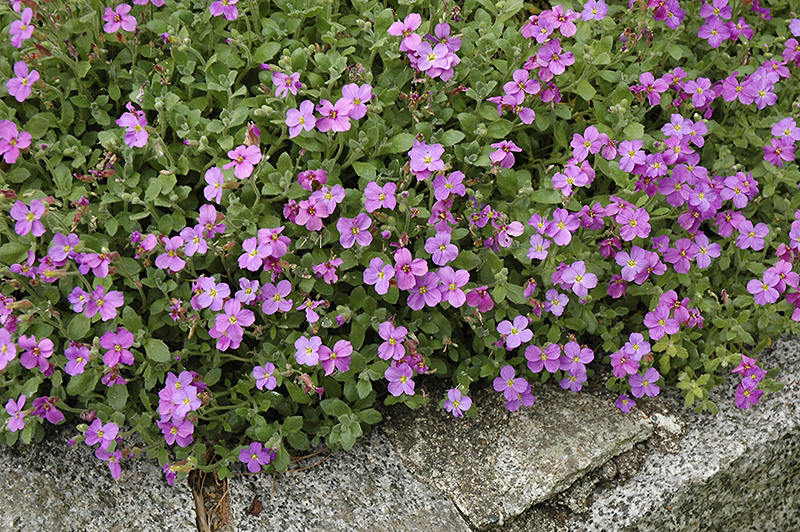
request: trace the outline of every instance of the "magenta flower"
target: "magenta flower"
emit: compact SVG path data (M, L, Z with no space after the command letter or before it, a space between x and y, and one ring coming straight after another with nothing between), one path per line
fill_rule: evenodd
M466 192L466 187L463 183L465 176L461 171L456 171L446 175L438 175L433 182L434 196L436 200L441 201L447 200L453 195L464 196Z
M336 268L342 264L343 260L339 258L335 258L313 266L313 270L317 277L322 278L325 283L332 284L338 282L338 278Z
M447 398L444 403L444 407L447 412L452 413L454 417L458 418L463 416L465 411L468 411L472 405L472 401L470 397L462 395L461 390L454 388L447 391Z
M171 273L175 273L182 270L185 266L185 260L178 255L178 252L184 244L184 239L179 236L175 236L165 240L165 253L161 254L155 259L155 266L161 269L166 269Z
M275 365L268 361L264 366L255 366L253 370L253 376L256 380L256 385L257 389L262 390L265 388L268 390L273 390L277 385L277 380L274 374L275 370Z
M313 336L310 338L302 336L296 340L294 344L296 350L295 357L298 364L303 364L313 366L317 364L319 359L319 350L322 344L322 340L317 336Z
M560 369L561 347L557 344L549 344L544 350L534 345L528 346L525 351L525 356L528 368L534 373L538 373L545 369L550 373L554 373Z
M553 75L558 76L564 73L567 66L574 64L575 60L573 52L563 52L561 44L559 39L552 39L541 47L537 55L537 64L541 67L540 72L540 79L543 81L549 81Z
M610 357L613 373L618 378L623 378L638 371L639 367L639 360L635 356L624 350L613 352Z
M784 162L792 162L795 158L795 146L793 138L773 138L770 144L764 146L764 160L775 166L782 167Z
M103 29L107 33L114 33L121 30L132 32L136 30L137 22L136 18L129 14L131 10L131 6L125 3L118 5L113 11L110 7L106 7L103 18L106 22Z
M324 98L317 107L317 111L323 116L316 121L316 126L319 131L324 133L330 131L339 132L348 131L351 127L350 116L349 114L353 107L352 103L345 98L341 98L334 104Z
M510 365L505 365L500 372L500 376L496 377L493 382L493 389L498 392L503 392L504 396L507 401L511 401L519 398L520 394L529 389L529 383L523 378L515 378L515 369Z
M381 359L386 360L390 359L399 360L405 355L405 349L403 342L408 331L404 326L396 327L391 322L387 321L379 324L379 335L384 341L378 348L378 354Z
M466 295L466 302L468 306L479 309L477 310L484 313L491 311L494 307L494 303L488 292L488 286L485 285L475 288Z
M380 208L386 208L390 210L394 209L396 205L396 201L395 194L397 186L394 182L388 182L382 187L374 182L369 182L366 187L364 192L365 202L365 208L367 212L371 213Z
M741 382L737 387L735 394L735 403L737 408L743 409L747 409L754 405L759 403L760 399L764 394L763 390L745 388Z
M429 271L427 263L424 259L413 259L410 251L406 248L402 248L395 252L394 258L396 263L395 268L395 274L397 281L399 290L408 290L413 288L416 283L416 278L422 276Z
M340 243L345 248L351 248L355 242L362 246L368 246L372 241L373 236L369 229L371 225L371 221L368 214L360 213L353 219L341 217L337 222L337 229L340 234Z
M631 408L635 406L636 402L628 396L622 393L615 402L615 406L625 413L629 412Z
M580 224L578 217L574 214L569 212L565 209L561 208L557 208L553 215L553 220L549 222L546 228L546 232L547 236L551 237L556 244L560 246L566 246L571 240L572 236L572 232L576 230Z
M30 133L23 131L18 131L16 124L7 120L0 120L0 152L7 163L12 164L16 162L20 154L20 151L30 147L32 137Z
M106 450L116 438L119 433L119 426L112 422L104 424L102 422L99 418L96 418L85 432L85 443L90 446L100 442L100 449Z
M33 11L30 7L26 7L21 14L20 20L16 20L12 22L9 31L11 37L10 42L13 47L21 48L23 42L32 36L34 28L32 23Z
M52 356L54 349L54 344L50 339L45 338L37 342L36 337L32 335L29 337L22 335L18 340L19 348L25 351L20 356L20 364L27 369L31 369L38 366L43 373L49 368L48 359Z
M513 73L513 81L507 82L503 87L505 94L511 96L521 92L527 94L537 94L540 92L541 86L537 80L530 78L529 70L519 69Z
M393 396L399 396L403 394L414 395L415 391L415 384L412 379L413 375L413 371L407 363L402 363L397 366L390 366L385 373L385 378L389 381L388 390Z
M512 141L506 141L504 140L500 142L491 144L491 148L496 148L496 150L490 154L490 160L504 168L512 168L515 162L515 157L513 152L521 152L522 150Z
M290 294L292 287L291 282L287 280L280 280L276 286L271 283L266 283L262 288L261 294L263 299L262 310L266 315L272 315L278 311L287 312L293 308L293 300L285 298Z
M102 285L98 285L91 294L89 302L86 304L85 313L86 317L93 318L99 311L102 321L107 321L113 319L117 314L117 308L124 304L124 295L119 291L114 290L107 293Z
M624 241L630 241L637 237L646 238L649 236L651 229L649 222L649 215L645 209L641 208L634 209L622 209L615 218L615 221L620 224L620 238Z
M422 17L418 14L412 13L407 16L403 22L397 21L392 24L387 31L390 35L397 36L403 36L400 46L399 51L415 51L422 41L421 37L413 32L421 25Z
M678 332L680 325L678 320L669 317L670 311L669 307L659 306L652 311L646 314L643 323L649 330L649 335L651 339L656 341L661 339L667 334L674 334Z
M65 353L67 363L65 367L65 371L67 374L72 376L80 374L84 372L86 363L89 361L90 356L90 352L89 348L81 344L71 342L70 346L66 348Z
M310 231L315 231L320 230L323 226L322 219L330 215L325 203L312 195L308 200L304 200L299 203L299 211L295 218L295 224L304 226Z
M452 306L457 308L462 306L466 301L466 296L462 289L469 281L469 271L462 269L456 271L448 265L439 269L438 274L440 284L438 288L441 294L441 301L447 301Z
M274 71L272 81L276 88L276 97L286 97L290 91L292 95L296 95L298 89L302 88L302 84L299 80L300 75L299 72L295 72L290 75L287 75L277 71Z
M682 238L675 242L675 248L668 248L663 257L666 262L673 264L675 271L679 273L688 273L691 267L691 262L697 254L698 250L698 246L690 240L686 238Z
M36 415L43 419L48 419L46 420L53 424L57 424L64 420L64 414L55 408L55 403L60 399L57 397L40 397L33 400L32 409L31 415Z
M4 328L0 328L0 371L6 368L7 364L15 358L17 353L16 344L11 339L10 332Z
M596 275L592 273L586 273L585 261L577 261L572 264L563 271L561 276L562 282L570 285L573 292L580 297L585 297L589 290L597 286L598 279Z
M26 395L20 395L16 402L10 398L5 407L7 412L11 417L7 420L9 431L14 432L23 429L25 424L23 419L26 414L23 409L26 401Z
M440 144L433 144L429 146L425 142L414 140L413 148L407 153L410 159L410 169L416 176L418 180L422 180L426 179L433 173L444 169L444 163L441 158L444 152L444 147Z
M31 87L40 77L39 73L35 70L29 71L27 64L23 61L17 61L14 65L14 72L17 77L9 79L6 84L10 95L15 97L18 102L23 102L31 93Z
M10 214L13 219L17 221L15 225L15 232L22 237L30 232L36 237L42 236L45 232L44 226L40 220L46 210L46 208L41 200L33 199L29 207L23 202L18 200L11 209Z
M185 419L163 420L156 423L161 430L167 444L172 446L176 443L181 447L186 447L192 443L195 425L189 420Z
M458 249L455 245L450 243L451 239L451 233L439 232L433 237L427 239L424 248L426 251L432 255L432 260L437 266L442 266L456 259L458 255Z
M254 145L247 146L241 145L233 150L228 151L227 155L232 161L222 166L223 169L229 169L235 166L234 175L239 179L245 179L251 176L254 170L254 166L260 162L262 158L261 152L258 146Z
M559 385L565 390L569 389L574 392L579 392L582 388L582 384L586 382L587 376L584 369L584 372L574 373L567 373L567 375L559 381Z
M712 87L710 79L701 77L696 80L691 80L686 82L684 88L685 92L692 95L692 102L695 108L699 108L710 102L716 97Z
M118 327L116 332L107 332L101 337L100 342L101 347L108 350L103 357L103 361L106 366L113 367L120 363L128 365L132 365L134 361L133 355L129 349L134 343L134 335L126 329Z
M324 345L320 347L319 356L319 363L325 371L326 376L332 374L335 369L342 373L346 372L350 369L351 360L350 356L353 351L352 344L346 340L338 340L332 349Z
M240 452L239 457L240 462L247 464L248 471L252 473L257 473L262 470L262 466L267 465L275 459L276 454L274 450L263 447L263 444L256 442L251 442L247 448L243 448Z
M752 249L756 251L762 250L765 244L764 239L769 233L769 227L764 223L759 223L754 227L750 220L745 220L738 225L739 235L736 244L740 249Z
M441 302L442 295L438 288L439 284L438 274L432 272L427 272L421 277L417 277L415 285L410 291L408 298L408 306L413 310L420 310L426 305L432 307Z
M395 276L395 268L390 264L384 264L381 258L376 257L370 260L369 267L363 272L363 279L366 284L370 285L374 285L377 293L383 295L387 293L390 285L390 280Z
M86 303L89 299L89 293L85 291L79 287L75 287L72 291L68 297L68 301L73 305L73 311L77 313L82 312Z
M596 127L590 126L584 131L584 135L574 134L570 145L573 149L573 156L578 163L588 158L589 153L596 154L602 149L603 143L599 132Z
M116 450L112 453L101 447L96 450L95 453L95 457L106 462L111 472L112 476L116 481L121 475L121 469L120 462L122 458L122 454L120 450Z
M520 315L514 318L513 323L508 320L501 321L497 326L498 332L505 337L506 349L512 349L517 348L523 343L527 343L532 339L533 333L527 329L529 321L525 316Z
M780 296L777 286L780 280L779 276L775 271L767 270L764 274L762 280L753 279L748 282L747 287L747 291L754 296L754 300L757 305L764 305L776 302Z
M349 115L353 119L358 120L364 117L367 112L366 102L369 102L372 97L372 87L367 84L360 86L353 84L343 85L342 92L343 98L352 105Z
M222 199L224 180L223 172L220 168L215 166L208 169L204 175L204 179L207 184L203 192L204 196L207 201L215 201L215 203L220 204Z
M629 383L631 387L631 392L634 397L640 398L646 394L651 397L659 394L660 388L655 384L660 378L660 374L656 369L651 367L644 371L644 375L634 374L629 377Z
M232 21L238 19L238 9L235 4L239 1L237 0L215 0L209 7L212 16L218 16L223 15L225 19Z
M221 334L227 332L229 336L240 338L243 332L243 328L252 325L255 320L255 314L250 309L243 309L240 301L234 299L230 299L224 303L223 312L215 317L214 324L214 329Z
M314 103L306 99L299 105L299 109L288 109L286 116L285 123L289 128L289 137L293 138L299 135L302 130L311 131L315 127L317 120L314 114Z
M128 104L129 112L123 113L120 118L114 122L119 126L125 128L124 143L131 147L142 147L147 145L149 135L145 128L147 123L144 111L134 109L132 105Z

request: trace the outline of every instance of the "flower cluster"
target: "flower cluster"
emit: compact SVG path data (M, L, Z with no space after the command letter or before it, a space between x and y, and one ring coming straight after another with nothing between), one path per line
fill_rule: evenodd
M340 132L351 130L352 120L358 120L364 117L368 111L366 105L372 98L372 87L367 84L360 85L354 84L349 84L342 87L342 96L334 103L326 99L321 99L316 108L311 100L305 100L300 104L298 109L289 109L286 114L285 124L289 127L289 138L297 137L303 130L311 131L316 127L319 131L324 133L329 131ZM292 78L288 76L284 82L289 83ZM276 72L272 79L275 80L275 76L280 74ZM314 110L321 116L315 116ZM294 89L293 94L296 89L295 85L291 85Z
M192 443L195 426L193 417L189 413L199 409L203 404L200 394L207 388L200 378L195 372L183 371L177 376L170 371L167 375L164 388L159 391L159 403L158 410L160 418L157 424L169 446L176 443L181 447L186 447Z
M758 404L765 391L757 388L762 379L766 376L767 372L758 366L755 359L742 355L740 364L731 371L741 376L742 380L738 385L735 392L735 404L737 408L744 409L748 409L752 406Z
M424 38L414 32L420 27L422 20L421 14L411 13L402 22L397 21L392 24L387 31L390 35L403 37L399 48L400 52L406 52L411 66L419 72L423 72L431 78L439 78L443 81L449 81L454 75L454 67L460 63L460 59L456 53L460 50L462 43L460 36L450 36L451 29L449 23L440 23L435 26L434 35L426 34Z

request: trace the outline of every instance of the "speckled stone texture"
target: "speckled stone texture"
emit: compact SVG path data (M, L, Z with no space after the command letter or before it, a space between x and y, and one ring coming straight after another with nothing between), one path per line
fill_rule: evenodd
M640 412L622 413L609 402L585 393L565 392L555 385L534 386L535 405L512 413L505 409L503 395L488 388L474 389L473 404L477 411L476 417L455 419L433 402L415 412L399 411L384 426L406 467L420 480L447 494L473 528L483 530L509 522L524 511L566 489L577 479L648 437L652 431L651 424Z
M679 441L679 451L674 454L648 446L647 454L638 472L625 484L597 489L589 513L570 519L570 529L574 531L601 532L699 531L742 532L790 532L800 530L800 368L800 341L795 338L783 338L758 357L763 368L781 367L783 371L778 379L786 384L782 391L765 396L760 405L746 411L735 409L733 395L738 379L732 376L711 395L719 407L719 415L695 414L684 409L686 421L685 433ZM660 401L669 401L681 408L682 398L672 390L667 390Z
M31 445L0 446L0 532L196 532L194 504L189 489L184 482L171 487L167 485L161 470L154 461L145 458L122 461L122 476L116 481L112 478L108 466L93 456L93 450L83 444L69 447L66 442L69 436L62 430L49 431L43 442Z
M445 496L415 479L403 466L381 428L376 428L349 452L338 452L320 465L307 470L276 477L274 489L272 475L236 476L230 481L231 528L239 532L470 532L469 528ZM256 517L248 514L247 510L256 495L260 495L263 511ZM319 460L325 454L309 459L309 464Z

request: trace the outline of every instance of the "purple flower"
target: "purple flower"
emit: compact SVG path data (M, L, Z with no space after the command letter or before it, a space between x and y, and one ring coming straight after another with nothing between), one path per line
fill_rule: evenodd
M185 448L193 442L194 425L190 420L183 418L184 419L163 420L156 423L161 430L167 444L172 446L176 443L181 447Z
M439 284L438 274L431 272L427 272L421 277L417 277L415 285L408 298L408 306L414 310L420 310L426 305L432 307L441 302L442 295L438 288Z
M142 147L146 145L148 141L149 135L145 127L147 123L144 111L136 110L130 102L127 106L130 112L123 113L120 118L114 122L119 126L125 128L124 143L131 147Z
M215 203L220 204L222 199L224 180L223 172L220 168L215 166L208 169L204 175L204 179L207 185L204 189L204 196L207 201L215 201Z
M85 305L89 299L90 294L79 287L75 287L72 291L68 297L68 301L73 305L73 311L77 313L83 312Z
M317 107L317 111L323 116L316 121L316 126L319 131L324 133L330 130L337 132L347 131L351 128L350 116L349 114L353 107L352 103L345 98L341 98L334 104L323 98Z
M519 398L519 395L528 390L530 386L524 378L515 378L515 369L510 365L505 365L500 372L500 376L495 378L493 382L493 389L498 392L503 392L504 396L507 401L511 401Z
M643 397L645 394L652 397L658 395L661 389L655 384L660 378L660 374L656 369L651 367L644 371L644 375L634 374L629 377L629 383L631 387L631 392L634 397L639 398Z
M521 152L522 150L512 141L503 140L502 142L490 144L492 148L496 148L496 150L490 154L490 160L504 168L512 168L515 162L515 157L513 152Z
M759 403L760 399L763 395L763 390L745 388L741 382L737 387L735 394L735 403L737 408L743 409L747 409L754 405Z
M433 173L444 169L444 163L441 158L444 152L444 147L440 144L433 144L429 146L424 142L415 140L412 148L408 153L410 160L410 169L416 176L418 180L422 180L426 179Z
M20 395L16 402L10 398L5 407L7 412L11 417L7 420L9 431L14 432L23 429L25 424L23 419L26 414L23 409L26 401L26 395Z
M16 357L16 351L17 353L16 344L11 339L10 332L4 328L0 328L0 372L6 367L8 363Z
M692 95L692 101L695 108L699 108L713 100L715 96L710 79L701 77L696 80L686 81L684 88L685 92Z
M84 434L86 438L85 443L90 446L100 442L100 449L106 450L116 438L119 432L119 426L112 422L104 424L98 417L91 424Z
M317 120L314 114L314 104L309 100L305 100L299 105L299 109L291 109L287 110L285 123L289 128L289 137L293 138L299 135L302 130L311 131L315 127Z
M735 244L741 249L752 249L756 251L762 250L765 244L764 239L769 233L769 227L764 223L759 223L754 227L750 220L745 220L738 225L739 236Z
M230 299L224 303L223 312L215 317L214 324L214 329L220 333L227 332L237 337L242 335L243 328L252 325L255 320L255 315L252 310L242 308L242 303L234 299Z
M346 340L338 340L332 349L324 345L320 347L319 363L325 371L326 376L332 374L335 369L342 373L349 371L351 360L351 355L353 351L352 344Z
M366 102L369 102L372 97L372 87L367 84L360 86L353 84L349 84L342 87L342 94L344 99L353 106L349 113L350 118L358 120L364 117L367 112Z
M107 293L102 285L98 285L90 295L90 299L85 308L85 316L91 318L99 312L103 322L113 319L117 314L117 308L124 304L124 295L119 291L113 290Z
M776 302L780 294L776 287L781 279L775 271L766 270L761 281L754 279L749 281L747 285L747 291L754 296L755 303L759 305L764 305Z
M313 366L317 364L319 359L319 349L322 344L322 340L317 336L313 336L310 338L303 336L296 340L294 344L296 351L295 358L298 363Z
M410 251L406 248L402 248L395 252L395 274L397 281L399 290L408 290L414 288L416 282L416 278L422 276L429 271L427 263L424 259L413 259Z
M573 292L580 297L584 297L588 294L588 290L597 286L597 276L592 273L586 273L586 269L584 261L577 261L564 270L561 277L563 283L570 284Z
M121 450L116 450L112 453L109 452L102 447L95 450L95 456L101 460L106 461L113 477L116 481L121 475L121 469L120 462L122 458Z
M545 311L553 313L556 316L562 316L565 307L568 303L569 299L565 294L560 294L556 289L551 289L546 292L546 301L543 307Z
M214 17L222 15L229 21L236 20L238 17L238 9L235 4L239 1L237 0L215 0L209 7L210 12Z
M287 96L290 91L292 95L296 95L299 88L302 88L302 84L299 80L300 74L299 72L295 72L289 75L276 71L273 74L272 81L276 88L276 95L278 98Z
M542 260L546 258L548 254L548 249L551 245L551 241L542 237L539 233L531 235L530 240L530 247L527 252L527 256L532 259Z
M560 369L561 347L557 344L549 344L544 350L534 345L528 346L525 351L525 356L528 368L534 373L538 373L545 369L550 373L554 373Z
M175 236L165 240L165 253L161 254L155 259L155 266L161 269L166 269L171 273L175 273L182 270L185 266L185 260L178 255L178 252L184 244L184 239L179 236Z
M584 371L579 373L568 373L564 378L559 381L559 385L566 390L568 389L574 392L579 392L582 388L582 384L586 382L587 376L584 369Z
M134 335L129 331L123 328L118 327L115 332L110 331L105 333L100 340L100 346L108 351L104 354L103 359L104 364L109 367L113 367L120 363L128 365L132 365L134 361L133 355L129 349L134 344Z
M678 320L669 317L670 313L670 308L659 306L652 311L646 314L643 323L649 330L649 335L652 340L659 340L667 334L674 334L678 332L680 325Z
M387 293L390 285L390 280L395 276L395 269L389 264L384 264L380 257L376 257L371 260L368 268L364 271L363 276L364 282L369 285L375 285L376 292L382 295Z
M592 350L586 347L582 348L577 342L568 342L564 347L563 354L560 360L560 369L568 371L572 375L585 374L585 365L594 360L594 354Z
M237 291L234 298L244 304L251 304L257 297L260 285L258 280L251 281L243 277L239 279L240 290Z
M268 362L263 366L255 366L253 370L253 376L256 380L256 386L259 390L263 390L266 386L266 390L273 390L277 385L277 380L274 374L275 370L274 364Z
M774 138L771 140L771 144L764 146L764 159L771 164L782 168L784 162L792 162L795 158L795 147L793 138Z
M386 208L390 210L394 209L396 205L396 201L395 194L397 186L394 182L387 182L382 188L376 182L369 182L366 187L364 192L365 202L365 208L367 212L371 213L380 208Z
M390 366L385 373L385 378L389 381L388 390L393 396L399 396L403 394L414 395L415 391L415 384L412 379L413 375L413 371L407 363L402 363L396 366Z
M312 195L308 200L304 200L299 203L299 211L296 216L295 221L297 225L305 226L308 231L317 231L323 228L322 219L328 217L330 214L325 203Z
M386 321L379 325L379 336L385 341L378 347L378 354L381 359L386 360L390 359L399 360L405 355L405 350L403 342L408 331L405 327L396 327L390 322Z
M636 402L628 396L622 393L615 402L615 406L625 413L629 412L631 408L635 406Z
M353 219L341 217L337 222L337 229L340 234L340 243L345 248L351 248L356 241L360 246L368 246L372 241L373 236L369 229L371 225L371 221L369 217L366 213L360 213Z
M342 264L343 260L339 258L335 258L313 266L313 270L317 277L322 278L325 283L332 284L338 282L338 278L336 268Z
M208 249L207 241L204 239L202 226L198 225L193 228L187 227L182 230L179 235L185 244L184 251L185 255L190 257L196 254L205 254Z
M454 245L450 243L451 239L450 233L442 232L437 232L435 236L427 239L424 247L427 252L432 254L432 260L437 266L442 266L456 259L458 255L458 248Z
M439 289L441 296L441 300L449 302L452 306L457 308L462 306L466 300L466 296L462 289L469 280L469 274L467 270L462 269L455 271L450 266L446 266L439 269L438 276L440 284Z
M712 48L718 48L722 42L730 38L731 34L730 30L724 22L715 16L714 16L706 20L706 23L699 28L698 37L706 39ZM704 4L703 9L711 7L709 4ZM715 0L715 3L721 1L719 0ZM730 18L730 14L729 16L724 18ZM732 8L728 7L729 11Z
M44 226L40 220L47 209L40 200L35 199L31 200L30 209L23 201L17 201L11 209L10 214L13 219L17 221L15 225L15 232L22 237L30 232L36 237L42 236L45 232Z
M293 308L293 300L285 298L290 294L292 287L291 282L287 280L280 280L276 286L271 283L267 283L262 287L261 294L263 300L262 307L262 311L268 315L272 315L278 311L287 312Z
M466 301L467 305L478 309L478 311L483 313L491 311L494 307L494 303L489 294L487 285L483 285L475 288L466 295Z
M6 120L0 120L0 152L3 156L4 161L10 164L15 163L20 155L20 151L29 147L31 143L32 135L24 131L18 131L17 127L13 122Z
M547 236L551 237L556 244L560 246L566 246L571 240L572 236L572 232L576 230L580 224L578 217L574 214L562 208L557 208L554 213L552 221L548 222L546 229Z
M18 102L23 102L31 93L31 88L34 83L40 79L39 73L35 70L29 71L27 64L23 61L17 61L14 65L14 72L16 77L8 80L6 84L8 89L9 95L14 96Z
M12 22L9 31L11 37L10 42L13 47L21 48L23 42L32 36L34 30L34 26L32 23L33 11L30 7L26 7L21 14L20 20L16 20Z
M267 465L275 458L276 454L272 449L265 449L262 443L256 442L252 442L247 448L243 448L240 452L239 457L240 462L247 464L248 471L252 473L257 473L262 470L262 466Z
M540 72L540 79L543 81L549 81L553 75L557 76L563 74L568 66L572 65L575 61L573 52L563 52L560 39L552 39L541 47L537 55L537 64L541 67Z
M513 323L508 320L504 320L497 325L498 332L505 337L506 349L512 349L517 348L523 343L527 343L532 339L533 333L527 329L529 321L526 317L521 315L514 318Z
M584 6L581 16L582 20L586 21L589 20L603 20L606 16L608 11L608 7L604 0L588 0Z
M396 21L391 25L387 31L390 35L397 36L403 36L399 50L401 51L415 51L422 41L421 37L413 32L421 25L422 19L420 14L412 13L407 16L403 22Z
M462 395L461 390L454 388L447 391L447 398L444 403L444 407L446 411L452 413L455 418L462 417L464 412L469 410L472 405L472 401L470 397Z
M129 14L131 10L131 6L123 3L119 5L113 10L109 7L105 8L103 19L106 23L103 30L107 33L115 33L121 29L125 31L132 32L136 30L137 22L136 18Z
M57 397L40 397L33 400L32 409L31 415L36 415L48 421L53 424L57 424L64 420L64 414L55 408L55 403L60 399Z
M90 352L89 348L81 344L71 342L70 346L66 348L65 353L67 363L65 367L65 371L67 374L72 376L80 374L84 372L86 363L89 361L90 356Z
M229 169L235 166L234 175L239 179L245 179L251 176L254 170L254 166L260 162L262 158L261 152L258 146L254 145L246 146L242 145L232 150L228 151L227 155L232 161L222 166L223 169Z
M436 200L441 201L449 199L452 194L460 196L464 196L466 192L466 188L463 182L465 175L458 170L447 175L440 175L435 178L433 182L434 196Z
M74 248L80 243L79 237L71 232L67 237L59 232L54 235L52 242L53 246L48 249L48 256L58 265L64 265L67 259L75 256Z
M20 364L27 369L31 369L38 366L42 372L48 371L49 365L48 358L53 355L54 347L53 343L50 339L45 338L37 342L36 337L32 335L29 337L22 335L18 340L19 348L25 351L20 356Z

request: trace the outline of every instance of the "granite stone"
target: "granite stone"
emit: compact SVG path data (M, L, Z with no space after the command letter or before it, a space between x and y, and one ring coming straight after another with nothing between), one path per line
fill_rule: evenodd
M81 444L71 447L67 446L68 433L61 429L48 430L45 440L31 445L0 446L0 461L3 465L0 474L0 532L196 532L194 502L185 481L169 487L155 461L144 458L122 460L122 476L115 481L105 463L98 460L88 446Z
M603 532L697 531L705 530L747 532L752 531L800 531L800 354L800 341L795 338L782 338L770 349L759 356L759 363L767 369L781 367L783 371L777 380L784 382L784 390L764 396L760 404L748 410L735 409L733 394L739 379L732 375L710 395L720 408L717 415L695 413L684 408L681 396L673 389L666 389L657 402L667 403L684 413L684 433L677 442L677 450L648 443L645 458L637 472L626 482L608 484L597 489L587 513L570 517L569 528L574 531ZM660 419L663 428L677 430L674 423L667 419Z
M447 494L472 527L481 530L502 526L533 506L563 491L588 472L600 467L613 457L628 450L651 434L651 424L641 412L622 413L609 401L584 393L567 392L551 384L534 386L533 393L538 398L532 407L524 407L513 413L507 410L502 395L487 387L473 390L473 402L477 416L455 419L433 402L415 412L399 411L385 425L387 433L406 466L421 481Z
M235 476L230 480L231 529L241 532L306 532L310 531L341 532L470 532L469 528L445 495L420 482L406 470L381 428L377 427L349 452L339 451L319 465L303 471L276 476L267 475ZM247 512L255 496L259 496L263 509L257 517ZM309 465L321 459L325 454L309 459Z

